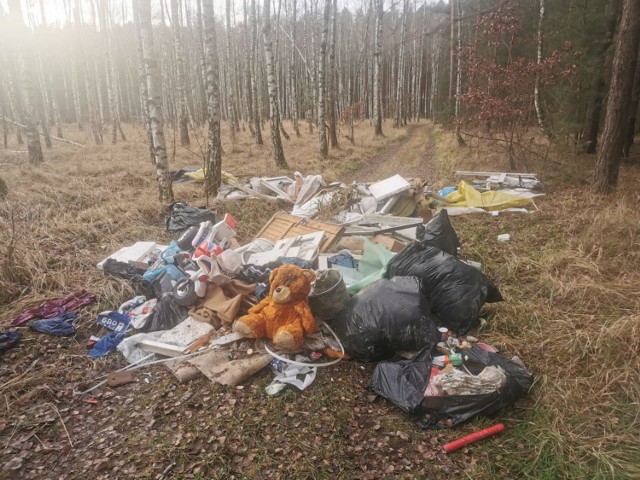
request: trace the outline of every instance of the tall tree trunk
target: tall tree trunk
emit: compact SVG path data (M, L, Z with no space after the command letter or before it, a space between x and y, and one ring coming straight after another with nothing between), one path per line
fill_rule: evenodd
M38 129L38 116L34 80L35 82L35 75L32 67L34 58L33 51L30 45L30 38L26 36L27 32L24 24L19 0L10 0L9 5L9 12L11 20L18 29L18 33L26 37L24 38L15 38L18 52L21 82L25 93L25 103L23 123L26 127L28 158L29 163L36 165L43 162L43 156Z
M404 100L404 81L406 38L407 10L408 12L408 0L403 0L403 8L401 26L401 37L399 50L397 79L396 96L396 109L394 123L394 127L397 128L403 126L403 122L404 114L403 110Z
M260 100L258 96L258 77L257 79L258 70L256 54L257 46L257 29L256 6L255 0L251 0L250 20L251 26L251 48L250 52L251 74L253 109L252 116L254 132L255 134L256 144L262 145L263 143L261 128L260 105L259 107Z
M639 50L634 78L634 84L629 108L630 110L625 131L625 135L623 147L623 157L629 158L631 145L633 144L636 130L636 124L640 99L640 50Z
M375 7L375 23L373 63L373 115L375 136L380 136L383 134L382 129L382 109L381 100L382 76L381 67L382 45L382 29L384 0L373 0Z
M617 184L619 167L622 157L625 129L629 114L629 100L632 94L634 77L640 39L640 0L623 0L623 9L613 62L612 75L601 142L592 185L594 192L601 193L611 192Z
M338 144L336 122L336 114L335 110L337 98L336 71L335 47L337 34L336 30L337 24L337 0L333 0L331 34L329 50L328 86L327 99L327 112L329 119L329 138L331 148L339 148Z
M235 99L235 68L231 61L231 0L226 0L226 7L225 11L226 17L226 54L228 95L227 112L229 120L229 126L232 145L232 149L235 149L236 141L236 133L238 130L238 123Z
M218 63L218 57L213 4L212 0L204 0L202 9L204 24L205 43L206 77L209 122L207 162L206 167L206 178L207 194L213 196L217 194L221 181L222 152L220 134L219 74Z
M180 142L181 146L185 147L190 145L190 141L188 129L188 118L186 92L186 81L185 70L184 53L182 45L181 33L180 12L178 0L171 0L171 10L173 33L175 60L177 73L178 117L178 126L180 137Z
M461 80L462 76L461 67L461 31L462 27L461 23L462 19L462 14L460 0L456 0L456 13L457 35L457 48L456 82L455 105L454 114L456 118L459 116L461 88ZM455 133L458 146L466 146L460 132L460 123L456 121Z
M534 87L534 104L538 126L542 132L550 140L552 136L547 124L543 109L542 108L540 97L539 75L536 75ZM542 62L543 52L543 41L544 37L543 32L543 26L545 11L545 0L539 0L539 18L537 34L537 65L540 66Z
M293 0L292 13L292 43L290 53L289 73L290 83L290 93L291 97L290 102L290 111L294 129L296 136L300 137L300 133L298 121L298 102L296 80L296 53L295 48L297 13L297 0Z
M264 8L263 31L268 90L269 94L271 127L271 136L274 158L277 166L281 168L288 168L285 158L280 133L280 118L278 100L278 94L274 64L273 43L271 37L271 23L270 0L264 0Z
M107 0L100 0L99 18L101 31L104 37L105 64L105 73L109 111L112 125L112 130L111 143L116 145L119 125L119 120L116 101L114 83L114 71L112 67L113 63L111 51L111 30L108 20L109 8Z
M326 66L326 57L328 30L331 10L332 0L325 0L325 6L322 26L322 30L318 58L318 113L317 122L319 146L319 150L322 158L327 158L328 154L328 148L326 134L325 114L326 92L325 74Z
M154 166L156 162L156 157L153 148L153 139L149 109L149 97L146 70L144 58L144 53L141 26L141 20L139 16L139 8L133 8L134 23L136 32L138 64L139 78L138 77L140 103L144 125L146 131L148 143L150 147L150 161Z
M603 104L605 97L605 78L611 58L610 48L613 42L618 16L618 8L619 2L618 1L607 2L607 6L612 10L609 14L609 20L606 37L601 43L601 47L598 58L604 64L601 68L597 68L593 80L593 93L590 99L590 105L588 109L587 130L585 141L586 143L586 153L593 154L597 152L598 139L598 135L600 128L600 121Z
M154 156L159 193L159 200L163 203L169 203L173 201L173 193L163 127L164 123L162 108L162 97L160 77L154 42L151 18L151 0L138 0L137 4L139 18L143 60L146 81L152 138L150 146Z

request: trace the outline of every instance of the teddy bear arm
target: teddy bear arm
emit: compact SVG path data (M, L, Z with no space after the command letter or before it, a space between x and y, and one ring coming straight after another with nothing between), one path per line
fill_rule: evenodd
M301 303L296 306L296 311L300 318L302 324L303 332L311 334L317 332L317 325L314 317L307 303Z
M266 336L265 319L259 314L250 313L241 317L234 323L233 330L234 331L253 338L261 338Z

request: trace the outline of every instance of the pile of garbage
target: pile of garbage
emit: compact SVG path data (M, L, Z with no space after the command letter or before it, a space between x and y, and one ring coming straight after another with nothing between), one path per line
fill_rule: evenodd
M236 238L238 223L234 216L177 202L170 206L165 228L176 238L167 245L142 240L112 253L96 266L106 274L130 280L140 294L111 311L100 312L95 322L107 333L87 340L88 355L96 359L118 351L130 364L104 380L112 386L134 381L131 371L162 362L182 383L202 375L222 385L237 385L269 365L275 377L265 391L271 396L290 386L303 390L313 383L319 368L345 360L379 362L368 387L408 413L421 416L424 427L457 425L478 414L491 414L527 394L533 379L519 359L505 359L492 347L467 334L479 325L483 304L504 300L496 286L481 270L481 264L460 258L461 243L449 220L449 207L429 208L439 197L445 205L473 199L478 190L464 182L444 196L430 193L420 178L407 180L397 175L373 184L325 184L320 175L253 179L248 187L226 173L223 198L259 195L291 202L292 212L277 212L249 243L240 245ZM54 335L75 335L74 310L96 299L85 291L24 313L12 321L15 326L31 320L30 328ZM347 199L330 221L312 218L337 197ZM497 194L503 208L512 208L506 193L488 189L480 195L488 206L486 193ZM198 172L182 173L197 177Z

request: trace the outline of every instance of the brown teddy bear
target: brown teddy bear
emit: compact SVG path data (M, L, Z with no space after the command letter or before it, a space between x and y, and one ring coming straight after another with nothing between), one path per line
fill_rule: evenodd
M297 350L303 345L305 333L311 334L317 332L317 325L307 302L308 296L311 290L311 284L316 278L315 272L292 265L287 264L273 270L270 275L270 295L249 310L248 314L237 319L233 326L233 331L245 336L255 338L270 338L277 347L287 350Z

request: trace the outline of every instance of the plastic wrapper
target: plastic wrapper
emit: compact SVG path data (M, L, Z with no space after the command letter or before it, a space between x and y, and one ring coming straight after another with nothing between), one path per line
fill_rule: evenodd
M396 277L390 280L383 279L365 288L351 299L346 309L341 312L334 321L333 328L348 354L357 359L378 360L391 357L398 351L418 350L426 345L437 344L438 334L429 304L420 292L419 280L412 277Z
M481 308L485 302L493 302L502 301L502 296L493 282L480 271L457 258L435 247L425 245L420 242L414 242L397 254L387 265L386 277L403 276L416 276L421 280L424 293L432 307L432 312L439 316L439 324L459 334L464 334L477 325Z
M376 244L363 237L364 243L364 250L362 258L358 261L358 268L350 268L339 265L333 265L332 268L337 269L342 275L346 286L349 293L353 294L358 292L365 287L375 282L383 277L386 266L395 254L382 244Z

